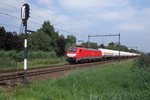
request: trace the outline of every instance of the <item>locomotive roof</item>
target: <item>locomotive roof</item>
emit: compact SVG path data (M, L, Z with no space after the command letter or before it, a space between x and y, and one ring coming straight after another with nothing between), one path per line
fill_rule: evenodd
M94 50L99 50L97 49L90 48L80 47L68 47L71 48L78 48L83 49Z

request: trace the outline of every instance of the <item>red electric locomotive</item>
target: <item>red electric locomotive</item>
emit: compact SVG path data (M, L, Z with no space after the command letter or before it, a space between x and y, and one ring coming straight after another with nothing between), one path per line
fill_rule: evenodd
M69 47L66 55L66 58L69 63L78 63L85 62L96 61L100 61L102 58L102 52L99 50L94 49L90 49L78 47L70 47L70 49Z

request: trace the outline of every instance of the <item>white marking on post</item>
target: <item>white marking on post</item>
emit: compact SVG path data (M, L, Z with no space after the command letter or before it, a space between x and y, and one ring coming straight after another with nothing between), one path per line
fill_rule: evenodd
M24 59L24 70L28 69L27 68L27 59Z
M25 39L24 43L24 47L27 48L27 39Z

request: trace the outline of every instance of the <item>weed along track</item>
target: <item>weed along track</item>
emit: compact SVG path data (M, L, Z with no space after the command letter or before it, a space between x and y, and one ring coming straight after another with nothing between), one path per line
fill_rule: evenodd
M0 74L0 84L6 84L11 81L13 81L17 79L25 80L24 79L25 77L29 77L27 78L30 79L30 77L35 77L39 75L52 74L58 73L64 71L72 70L77 68L90 67L103 64L113 62L117 62L118 60L110 60L108 61L104 61L92 63L77 64L71 65L67 65L69 64L63 65L59 65L55 66L48 68L50 67L43 67L28 69L24 75L24 71L22 70L18 70L15 72L10 72L10 71L3 73Z

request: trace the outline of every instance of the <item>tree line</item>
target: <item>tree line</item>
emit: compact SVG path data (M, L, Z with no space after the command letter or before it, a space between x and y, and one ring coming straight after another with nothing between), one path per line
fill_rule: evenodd
M20 39L16 32L6 32L4 27L0 27L0 50L14 50L21 51L19 50L23 49L22 39Z
M76 42L77 40L75 36L71 35L69 35L65 38L66 37L62 34L58 34L60 33L54 29L53 25L48 21L44 21L40 29L39 29L35 32L30 33L27 34L28 42L28 49L32 51L47 51L45 52L54 51L59 56L64 56L66 51L68 47L75 46L76 46ZM13 50L20 51L24 49L24 42L25 34L21 33L22 34L18 34L15 32L6 32L5 28L4 27L0 27L0 50ZM87 47L96 49L99 48L103 48L115 50L119 50L120 49L122 51L133 52L137 52L137 50L127 48L127 47L123 45L119 45L116 43L112 42L110 43L106 46L103 44L98 45L97 43L93 42L85 42L79 45L79 46L83 47Z
M32 51L52 51L56 52L57 55L62 56L64 55L67 48L71 46L75 46L76 42L76 37L72 35L68 35L65 39L65 36L61 34L59 34L59 32L54 29L53 25L51 25L49 21L44 21L44 22L39 30L35 31L37 32L27 33L28 43L28 49ZM5 28L4 27L0 27L0 50L13 50L20 51L24 49L24 45L23 47L24 42L25 34L21 33L22 34L18 34L15 32L6 32Z
M101 48L115 50L119 50L123 51L130 52L138 53L139 51L134 49L130 49L126 46L121 44L120 45L117 43L111 42L107 44L109 45L100 44L99 46L97 43L93 42L85 42L80 45L82 47L87 47L96 49Z

